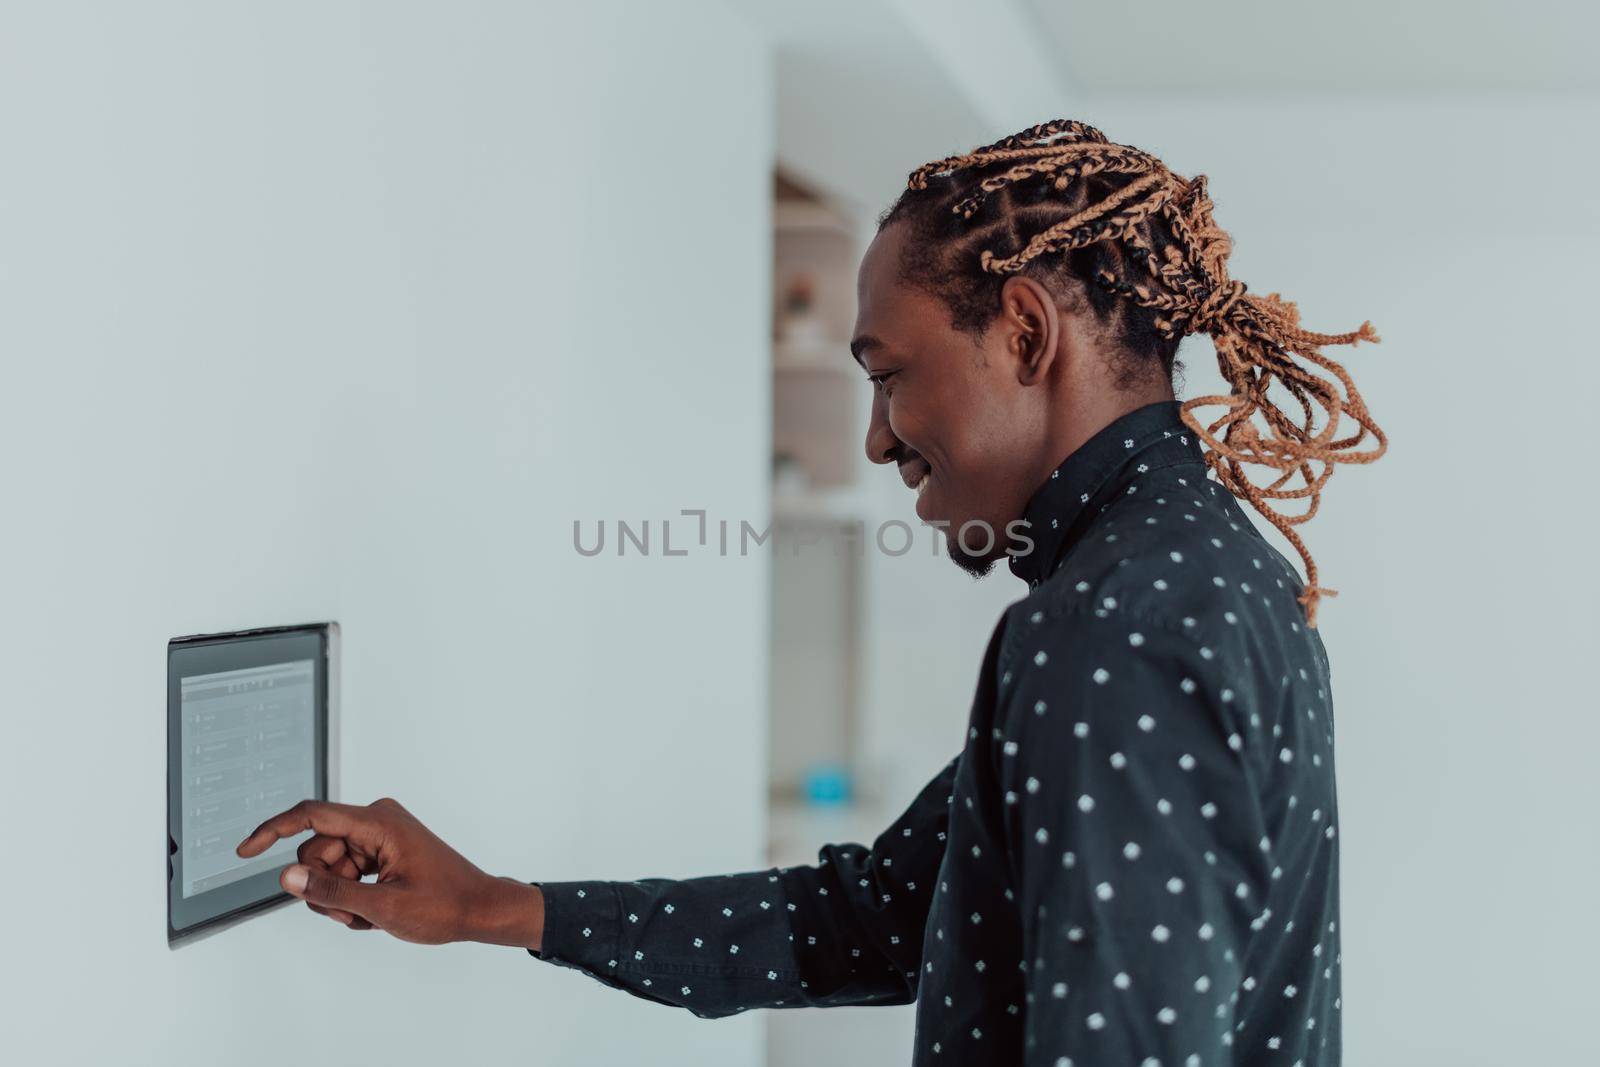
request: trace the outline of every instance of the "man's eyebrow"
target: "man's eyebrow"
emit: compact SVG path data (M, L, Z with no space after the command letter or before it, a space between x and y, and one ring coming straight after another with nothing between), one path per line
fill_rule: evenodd
M858 363L862 362L865 353L870 349L876 347L885 347L882 341L871 335L861 335L852 340L850 344L850 350L852 355Z

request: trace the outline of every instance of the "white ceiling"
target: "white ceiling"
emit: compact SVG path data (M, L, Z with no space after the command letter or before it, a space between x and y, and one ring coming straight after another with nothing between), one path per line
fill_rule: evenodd
M1600 94L1600 0L1095 0L783 0L730 0L730 6L760 29L773 48L777 78L777 159L793 176L833 197L863 223L903 190L906 173L928 159L969 148L1046 118L1075 113L1087 101L1112 97L1185 98L1240 95L1258 99L1313 94L1376 98L1415 95ZM1573 137L1595 137L1593 130L1574 129Z
M1071 83L1085 94L1442 93L1516 91L1600 92L1600 64L1596 54L1600 28L1600 5L1591 0L1150 0L1020 0L1032 13Z

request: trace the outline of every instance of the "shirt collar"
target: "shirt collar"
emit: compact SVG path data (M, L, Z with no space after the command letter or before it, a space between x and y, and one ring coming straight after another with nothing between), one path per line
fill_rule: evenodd
M1025 535L1034 542L1032 551L1010 555L1009 565L1013 573L1033 587L1042 582L1111 497L1144 471L1185 462L1202 462L1198 441L1180 418L1181 403L1174 400L1147 404L1114 420L1063 460L1034 493L1024 511Z

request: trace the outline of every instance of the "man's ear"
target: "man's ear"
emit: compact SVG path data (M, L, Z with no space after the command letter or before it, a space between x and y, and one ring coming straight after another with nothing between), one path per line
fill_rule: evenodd
M1002 285L1000 325L1003 329L1007 356L1014 366L1019 384L1030 386L1041 384L1055 362L1063 324L1054 299L1040 283L1032 278L1013 276Z

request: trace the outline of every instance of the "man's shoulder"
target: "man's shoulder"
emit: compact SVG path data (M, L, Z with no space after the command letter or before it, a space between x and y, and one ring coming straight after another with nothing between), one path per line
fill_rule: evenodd
M1061 632L1063 639L1092 636L1099 628L1091 624L1115 617L1193 637L1225 634L1240 626L1247 630L1299 629L1301 580L1285 560L1253 527L1236 499L1212 481L1176 475L1148 479L1104 507L1055 571L1008 611L1008 623L1025 621Z

